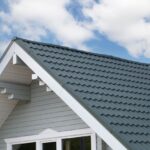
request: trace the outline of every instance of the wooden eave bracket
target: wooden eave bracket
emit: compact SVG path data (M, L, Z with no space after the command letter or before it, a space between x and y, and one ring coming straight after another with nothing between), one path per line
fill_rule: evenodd
M51 88L46 85L46 83L41 80L36 74L32 74L32 80L38 80L39 84L39 86L45 86L46 87L46 91L49 92L53 91L51 89Z
M26 85L23 85L14 83L0 82L0 94L5 95L7 96L9 100L13 100L24 101L30 101L31 97L30 96L30 86Z

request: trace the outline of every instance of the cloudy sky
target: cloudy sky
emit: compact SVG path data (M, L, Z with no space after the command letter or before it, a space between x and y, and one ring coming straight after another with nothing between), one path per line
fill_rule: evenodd
M150 62L150 0L83 0L0 0L0 50L2 54L6 46L12 37L17 36L34 40L64 45L80 49L117 56L133 60L144 62Z

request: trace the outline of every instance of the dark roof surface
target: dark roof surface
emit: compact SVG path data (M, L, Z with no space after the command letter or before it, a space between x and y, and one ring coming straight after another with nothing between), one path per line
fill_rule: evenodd
M110 56L103 55L90 53L76 50L65 47L42 43L30 41L22 39L16 38L15 42L23 48L36 61L46 70L74 97L96 118L119 140L130 150L150 150L150 68L149 64L140 63L122 59Z

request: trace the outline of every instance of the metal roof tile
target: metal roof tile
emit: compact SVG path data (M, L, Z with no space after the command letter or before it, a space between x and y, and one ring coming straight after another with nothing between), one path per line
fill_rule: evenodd
M136 62L110 56L103 55L85 52L80 51L66 47L37 42L16 38L15 41L29 53L38 63L42 63L42 66L48 71L53 73L54 78L58 79L58 83L59 82L69 89L74 95L81 98L76 100L80 101L86 109L90 109L90 111L100 122L102 121L113 134L121 141L129 145L131 150L149 150L150 146L150 89L150 65L148 64Z

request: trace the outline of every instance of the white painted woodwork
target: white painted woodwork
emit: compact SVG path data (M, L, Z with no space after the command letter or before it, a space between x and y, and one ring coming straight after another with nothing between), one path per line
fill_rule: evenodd
M2 94L7 94L8 93L6 88L3 88L0 92Z
M42 150L42 146L40 141L38 139L36 142L36 150Z
M9 100L18 100L29 101L30 99L30 86L17 84L4 82L0 82L0 86L2 89L0 92L2 94L3 94L7 95Z
M25 95L15 94L10 94L9 96L8 94L8 99L11 100L25 101L30 101L30 96L29 95Z
M38 77L36 74L32 74L32 80L37 80L38 78Z
M25 66L25 63L15 54L13 54L13 59L12 64L15 65L21 65Z
M57 143L56 141L57 146L57 150L62 150L62 139L61 138L57 138Z
M46 91L49 92L53 91L50 89L52 88L47 87L46 86Z
M39 86L44 86L46 84L41 80L39 80Z
M56 142L57 150L62 150L62 140L68 138L82 137L89 136L91 137L91 150L96 150L96 141L95 134L92 130L87 128L87 129L74 130L70 131L58 132L50 129L46 129L46 131L43 131L42 134L41 134L30 136L15 138L5 139L5 141L10 147L6 147L9 149L6 150L13 150L9 148L12 148L11 146L16 144L20 144L34 142L36 143L36 150L42 150L42 144L45 143L52 142ZM68 147L67 150L70 150L70 141L67 146Z
M12 150L12 145L11 144L7 144L7 150Z
M47 85L41 80L40 79L37 75L38 74L32 74L32 80L39 80L39 86L42 86ZM46 90L47 92L51 92L52 90L50 87L46 86Z

